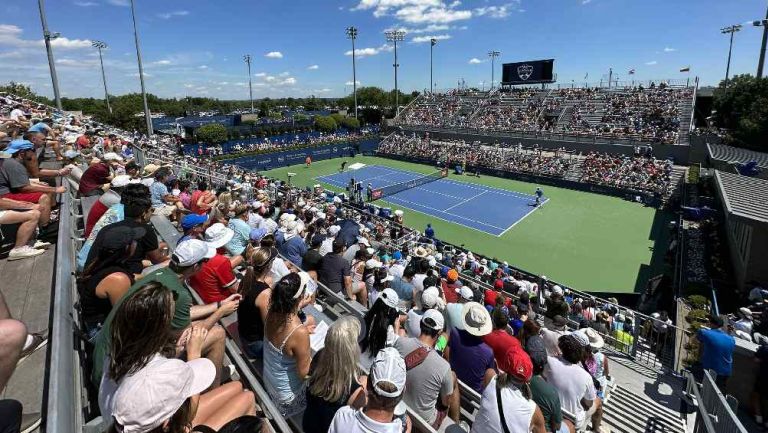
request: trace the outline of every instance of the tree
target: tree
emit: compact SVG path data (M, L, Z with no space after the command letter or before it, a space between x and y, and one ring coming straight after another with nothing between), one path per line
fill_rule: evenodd
M343 115L338 113L334 113L329 116L334 120L337 125L341 125L346 116Z
M733 144L740 147L745 147L764 152L768 150L768 78L758 79L750 75L737 75L730 79L726 90L723 82L715 89L713 97L713 109L717 111L714 115L716 126L731 130L730 138Z
M223 125L214 123L201 126L201 127L196 130L196 135L199 142L207 143L212 144L221 143L227 141L227 129Z
M336 130L338 126L333 118L329 116L316 116L314 125L316 129L325 132L331 132Z
M348 130L355 130L360 128L360 124L358 120L359 119L351 118L347 117L342 119L341 126Z

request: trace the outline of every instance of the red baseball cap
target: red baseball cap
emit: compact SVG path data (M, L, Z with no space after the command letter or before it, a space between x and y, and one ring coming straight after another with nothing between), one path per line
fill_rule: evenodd
M525 383L529 382L533 373L533 369L532 362L528 354L522 349L514 347L510 347L506 352L502 359L499 368L517 381Z
M503 280L499 279L496 279L494 283L494 287L495 289L500 291L503 290L504 284Z

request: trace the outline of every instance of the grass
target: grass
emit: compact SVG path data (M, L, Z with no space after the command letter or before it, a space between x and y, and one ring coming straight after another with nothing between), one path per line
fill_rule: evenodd
M423 231L428 222L434 227L437 237L458 245L464 244L467 248L482 254L504 260L515 266L565 284L579 290L604 293L630 293L643 291L648 278L663 272L663 253L668 241L666 226L669 217L663 213L620 198L561 188L546 186L543 191L550 201L502 235L498 237L457 224L444 221L416 211L392 205L405 211L405 224ZM288 171L297 174L292 180L293 185L306 186L321 183L316 178L337 172L342 159L332 159L312 163L311 169L302 164L270 170L266 175L286 180ZM471 177L451 175L452 180L479 184L529 194L535 190L535 184L494 177ZM434 171L434 167L375 157L358 156L347 159L348 165L357 162L369 165L380 165L426 174ZM324 184L327 188L338 190L330 185Z

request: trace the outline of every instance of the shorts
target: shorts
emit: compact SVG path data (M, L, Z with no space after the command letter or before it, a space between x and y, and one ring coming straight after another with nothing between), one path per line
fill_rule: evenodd
M43 195L45 193L37 192L30 193L10 193L0 196L0 198L10 199L25 202L33 203L37 203Z
M592 404L590 408L586 411L582 418L576 421L575 426L577 431L582 431L586 429L597 409L597 399L595 399Z
M170 205L164 205L154 208L153 213L154 215L158 215L162 216L169 217L177 210L176 206Z
M362 291L366 289L366 285L365 282L359 281L357 282L353 282L352 287L352 293L355 294L361 293Z

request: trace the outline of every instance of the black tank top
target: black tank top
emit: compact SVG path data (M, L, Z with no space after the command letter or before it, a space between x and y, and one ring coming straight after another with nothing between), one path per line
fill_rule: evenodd
M102 323L112 309L111 301L107 298L101 298L97 296L95 292L96 288L103 279L113 273L123 273L127 275L133 284L133 276L125 268L118 266L110 266L99 271L95 274L83 284L78 284L78 289L80 296L80 303L84 321L88 323Z
M238 307L238 326L239 336L249 342L264 340L264 325L259 310L255 304L257 298L264 290L269 289L269 285L260 281L255 281L253 285L249 291L243 294L243 298Z

